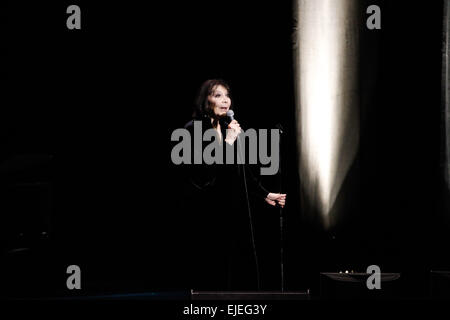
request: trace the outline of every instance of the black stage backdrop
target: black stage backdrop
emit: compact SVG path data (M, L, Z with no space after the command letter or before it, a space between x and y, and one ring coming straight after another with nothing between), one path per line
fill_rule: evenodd
M448 268L448 214L441 204L445 196L440 160L442 1L367 1L382 7L382 30L371 31L362 26L360 71L361 97L361 147L354 169L361 173L358 181L347 181L345 186L356 190L353 199L341 199L348 209L340 224L328 233L303 219L295 148L292 40L292 1L183 1L178 2L154 1L148 6L141 2L79 1L18 1L7 4L6 40L2 44L2 64L8 68L2 120L3 161L22 155L37 154L49 156L51 165L32 167L33 178L18 176L12 180L51 181L53 202L39 213L49 219L47 241L31 237L26 246L32 248L31 253L18 258L7 251L17 245L9 235L2 246L9 270L1 276L12 279L30 268L34 271L28 280L10 287L5 295L51 295L65 292L66 267L73 263L81 266L85 291L93 293L189 289L190 248L184 244L190 236L189 221L196 212L185 212L180 206L180 190L177 168L170 161L170 133L188 122L196 91L203 80L219 77L228 80L233 90L236 118L247 128L273 128L280 122L286 130L282 152L283 191L289 193L286 209L286 288L290 291L310 288L317 293L319 271L364 270L369 264L378 264L385 272L401 272L406 281L405 294L423 295L429 269ZM263 289L279 290L279 246L278 209L255 203L255 226ZM66 28L66 7L77 3L82 9L82 29L70 31ZM278 177L264 177L263 181L269 190L278 191ZM4 205L4 219L13 221L14 204ZM29 218L18 223L35 232ZM365 8L362 4L360 14L365 17ZM34 212L31 204L25 211Z

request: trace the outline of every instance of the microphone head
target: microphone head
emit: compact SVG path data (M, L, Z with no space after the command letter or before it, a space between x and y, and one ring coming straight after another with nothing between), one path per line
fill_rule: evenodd
M234 111L232 110L228 110L226 113L227 117L228 117L232 120L234 120Z

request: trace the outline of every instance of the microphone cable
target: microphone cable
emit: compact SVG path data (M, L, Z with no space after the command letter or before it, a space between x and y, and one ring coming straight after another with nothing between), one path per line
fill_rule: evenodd
M237 144L237 148L240 156L243 162L241 165L242 165L242 169L244 181L244 185L246 197L247 209L248 209L249 221L251 236L253 252L255 262L257 281L257 289L260 290L261 288L261 283L259 265L255 242L254 231L253 227L251 209L248 192L246 176L245 167L245 160L242 155L241 148L241 142L239 135L238 135L236 140Z

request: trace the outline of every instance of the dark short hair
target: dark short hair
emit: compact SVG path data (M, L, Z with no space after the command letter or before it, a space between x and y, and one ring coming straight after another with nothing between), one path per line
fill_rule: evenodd
M213 117L213 110L208 100L208 96L213 93L213 89L218 86L222 86L227 89L228 92L231 96L231 91L229 86L224 80L220 79L209 79L204 82L200 87L196 97L194 110L193 115L193 119L200 119L206 117Z

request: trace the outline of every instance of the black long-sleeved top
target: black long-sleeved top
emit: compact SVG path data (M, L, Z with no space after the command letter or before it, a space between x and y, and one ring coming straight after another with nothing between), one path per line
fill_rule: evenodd
M211 270L220 270L220 265L230 265L230 259L236 267L229 267L239 276L231 275L241 283L245 279L255 279L251 230L252 216L256 215L251 206L249 213L244 180L244 172L250 204L255 197L261 201L265 199L269 193L252 173L249 166L244 164L225 164L226 154L225 140L226 134L226 127L223 123L221 127L222 135L222 143L224 164L196 164L189 164L183 165L184 177L186 187L184 196L186 209L192 218L193 246L196 248L201 266L211 266L200 275L204 277L206 273L214 274L207 284L212 286L208 289L220 289L220 286L214 287L211 281L222 278L221 271L214 272ZM198 121L202 121L202 137L205 130L213 128L210 117ZM185 127L191 134L191 146L194 146L194 122L190 121ZM202 151L211 142L207 141L203 143ZM234 147L237 154L236 141ZM230 268L227 272L230 277ZM236 289L234 286L227 289ZM247 268L248 273L243 272Z
M214 164L210 165L203 163L201 165L197 164L191 164L187 171L190 183L199 190L213 188L217 187L221 183L229 184L224 181L220 180L220 178L230 179L236 176L240 178L240 181L236 181L239 185L242 184L245 188L244 181L244 174L246 179L248 192L262 199L266 198L269 192L263 187L258 179L257 180L247 165L237 164L226 164L226 144L225 140L226 134L226 128L224 124L221 125L222 138L221 145L223 152L223 164ZM202 121L202 134L207 130L213 128L210 117L206 117L201 120L195 120L195 121ZM194 119L190 121L184 126L191 134L192 139L194 139ZM235 155L238 153L236 141L233 146ZM203 142L203 150L206 145L210 143L208 140L207 142ZM192 140L192 151L194 144Z

